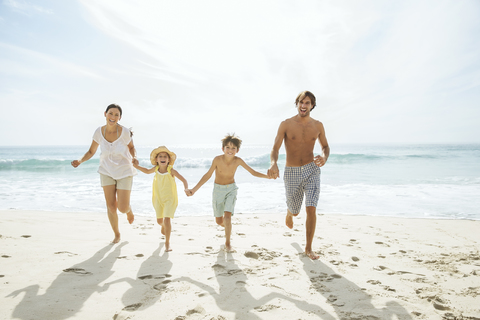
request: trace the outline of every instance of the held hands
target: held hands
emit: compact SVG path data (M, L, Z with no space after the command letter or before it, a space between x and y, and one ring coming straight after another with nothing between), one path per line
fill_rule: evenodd
M184 190L186 195L189 196L193 196L195 192L191 189L186 189Z
M273 163L269 169L268 168L267 175L270 180L271 179L275 179L279 177L279 171L278 167L276 163Z
M136 167L140 164L139 163L138 159L134 158L133 157L132 162L133 166Z
M73 160L71 163L71 165L75 168L77 168L81 163L81 162L77 160Z
M326 162L326 159L323 157L319 155L318 155L314 157L314 162L318 167L322 167Z

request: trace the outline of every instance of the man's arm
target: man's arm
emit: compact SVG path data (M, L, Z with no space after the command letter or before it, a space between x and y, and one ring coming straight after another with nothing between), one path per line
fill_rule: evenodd
M279 150L284 140L286 132L286 124L284 120L280 125L274 143L271 153L270 157L271 159L271 165L267 172L268 177L271 179L275 179L279 177L279 171L277 163L279 154Z
M314 161L317 166L322 167L327 161L329 156L330 150L327 139L326 140L325 130L323 125L320 121L318 125L320 133L319 132L318 139L319 143L321 146L323 155L314 157Z

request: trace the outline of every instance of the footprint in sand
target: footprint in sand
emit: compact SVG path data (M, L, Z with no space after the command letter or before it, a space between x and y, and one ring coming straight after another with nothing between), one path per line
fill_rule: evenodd
M236 284L237 287L244 287L246 286L246 282L244 281L237 281Z
M124 307L123 310L128 311L135 311L140 308L143 304L141 303L137 303L135 304L134 304Z
M63 272L70 272L78 274L87 275L93 274L92 273L85 270L81 268L66 268L68 269L64 269Z
M254 309L259 312L264 312L272 310L278 308L280 308L280 306L272 305L264 305L256 307Z
M145 255L141 254L136 254L135 257L142 257Z
M23 235L21 237L25 238L29 238L32 236L30 235Z
M376 242L375 243L375 244L380 245L387 247L389 247L391 246L383 242L379 241L378 241Z
M258 259L259 257L260 256L256 253L251 251L248 251L244 254L245 256L246 257L254 259Z
M243 233L237 233L237 235L243 238L244 238L247 236Z
M6 255L2 255L2 258L10 258L11 256Z
M382 271L388 268L384 266L379 265L381 266L378 266L372 268L377 271Z

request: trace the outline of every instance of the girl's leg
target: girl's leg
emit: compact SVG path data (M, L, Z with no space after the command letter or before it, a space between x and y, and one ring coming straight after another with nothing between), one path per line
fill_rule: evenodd
M157 222L161 227L161 232L164 236L165 235L164 220L163 218L157 218Z
M130 224L132 224L134 220L134 215L130 205L130 198L131 190L117 190L118 206L118 210L123 213L127 213L127 219Z
M116 189L116 185L109 185L103 187L106 203L108 216L112 229L114 233L115 237L112 243L118 243L120 240L120 234L118 224L117 206Z
M162 219L164 220L163 226L165 238L165 252L172 251L172 250L170 246L171 225L171 218L166 217L166 218Z

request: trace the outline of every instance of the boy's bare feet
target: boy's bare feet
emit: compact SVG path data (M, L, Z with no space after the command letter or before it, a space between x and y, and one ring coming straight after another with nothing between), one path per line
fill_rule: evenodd
M130 210L127 214L127 219L130 224L132 224L134 220L134 215L132 211Z
M228 246L226 243L225 245L225 249L224 247L225 252L232 253L236 252L229 243Z
M310 259L315 260L319 259L319 256L315 254L312 250L305 250L305 253Z
M116 243L120 242L121 238L119 233L117 236L116 234L114 240L112 240L112 244L116 244Z

